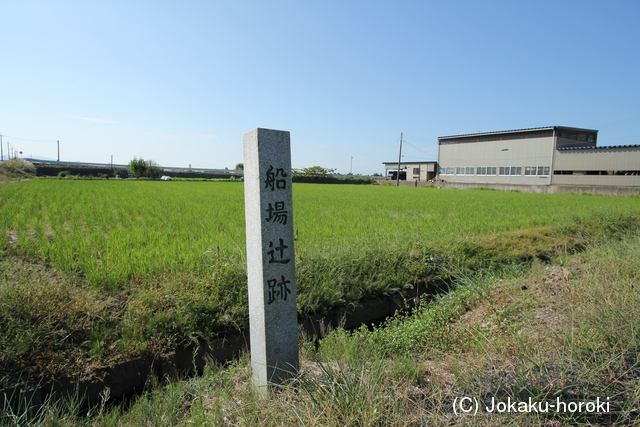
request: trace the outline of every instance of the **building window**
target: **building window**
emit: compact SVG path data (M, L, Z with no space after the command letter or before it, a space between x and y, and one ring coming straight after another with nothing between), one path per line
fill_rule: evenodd
M573 131L568 130L560 132L559 136L562 138L572 139L574 140L588 142L595 142L597 133L593 132L579 131L577 130Z
M497 167L440 167L438 170L440 175L493 175L493 176L497 175L498 169ZM522 167L500 167L500 174L513 175L522 175ZM418 173L414 169L414 174Z
M476 167L458 167L454 168L451 168L453 173L453 169L455 169L455 174L458 175L474 175L476 171ZM447 170L450 168L446 168Z
M417 168L413 168L413 174L415 175L419 175L420 173L420 169L419 167Z
M526 167L525 168L525 176L543 176L547 175L547 177L550 173L550 167L548 166L528 166Z
M479 175L494 175L495 177L497 171L497 167L480 167L476 168L476 174Z
M508 176L509 175L522 175L522 167L517 167L511 166L513 167L500 167L499 170L499 174L502 175Z

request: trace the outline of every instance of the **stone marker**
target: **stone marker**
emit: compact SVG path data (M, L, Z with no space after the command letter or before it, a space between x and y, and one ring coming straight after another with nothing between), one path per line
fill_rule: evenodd
M298 369L298 339L292 197L292 176L289 132L257 128L243 136L244 154L244 182L250 334L251 361L254 386L266 394L268 383L277 383L295 374Z

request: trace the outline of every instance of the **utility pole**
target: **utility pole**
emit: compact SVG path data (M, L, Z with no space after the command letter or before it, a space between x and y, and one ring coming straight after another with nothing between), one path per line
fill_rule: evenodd
M57 148L58 156L57 160L59 163L60 159L60 147L59 140L57 140Z
M397 186L399 186L400 176L401 159L402 155L401 154L402 150L403 134L401 131L400 144L399 155L397 175Z
M351 156L351 162L350 171L350 175L352 175L352 168L353 160L353 156Z

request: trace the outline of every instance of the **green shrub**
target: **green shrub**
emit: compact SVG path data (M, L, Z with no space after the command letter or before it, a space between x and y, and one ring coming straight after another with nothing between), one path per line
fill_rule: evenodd
M129 173L133 176L137 178L145 177L147 178L156 179L161 176L163 171L159 165L155 161L151 160L145 160L142 158L139 159L135 157L129 162L128 169Z

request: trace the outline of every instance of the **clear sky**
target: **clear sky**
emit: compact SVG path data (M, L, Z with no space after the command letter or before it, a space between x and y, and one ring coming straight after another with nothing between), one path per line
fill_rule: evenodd
M242 160L242 135L257 127L291 131L293 168L321 166L343 173L384 173L383 161L397 161L400 135L404 134L403 161L437 160L437 136L559 125L599 130L599 145L640 145L640 0L492 0L460 1L294 0L236 1L90 0L64 1L3 0L0 4L0 127L5 157L8 145L28 156L56 159L59 139L61 160L126 163L135 156L154 160L162 165L231 169Z

